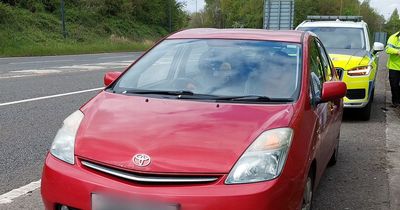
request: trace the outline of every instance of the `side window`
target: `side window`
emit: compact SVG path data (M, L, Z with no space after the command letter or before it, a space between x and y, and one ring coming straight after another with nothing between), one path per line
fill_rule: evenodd
M310 68L311 76L310 74L311 84L311 90L312 100L313 104L320 99L322 92L322 84L324 83L325 79L323 63L321 58L320 56L319 49L316 42L314 41L311 42L309 58L310 57Z
M332 79L332 71L331 64L329 60L329 58L323 46L320 42L321 41L317 41L318 48L321 56L322 58L322 63L325 76L326 80L327 81L333 80Z
M371 47L373 44L373 40L372 39L373 35L369 29L369 28L367 25L366 28L367 34L369 38L369 43L368 43Z

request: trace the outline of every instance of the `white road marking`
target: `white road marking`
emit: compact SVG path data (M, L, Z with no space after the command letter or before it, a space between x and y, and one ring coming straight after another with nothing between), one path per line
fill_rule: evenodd
M64 62L69 61L73 61L75 60L70 60L71 59L67 60L61 60L45 61L32 61L20 62L16 62L8 63L13 65L22 64L28 64L43 63L51 63Z
M49 73L35 74L31 74L15 75L7 76L3 76L1 77L0 75L0 79L4 79L17 78L32 77L36 76L40 76L47 75L55 73L62 73L77 72L81 72L94 71L92 70L80 70L78 71L64 71Z
M21 100L17 101L2 103L0 103L0 107L5 106L17 104L29 102L41 100L47 99L60 97L72 95L89 92L100 90L105 88L104 87L100 87L98 88L90 89L78 91L66 93L53 95L40 97L28 99Z
M46 75L52 74L53 73L49 73L45 74L28 74L18 75L4 76L0 76L0 79L4 79L17 78L30 77ZM83 72L87 72L99 70L105 70L103 69L82 69L80 70L63 70L59 72L52 72L55 73L66 73Z
M31 182L31 183L16 189L14 189L4 194L0 195L0 204L5 204L10 203L15 199L21 196L40 188L41 182L41 180L37 180L39 181Z
M44 69L42 70L20 70L12 71L10 72L17 73L27 73L42 74L56 73L60 73L62 71L60 70L54 70L48 69Z
M133 55L126 55L122 56L114 56L102 57L98 58L99 60L102 59L107 59L122 58L129 58L127 57L133 58Z
M7 75L7 73L3 74L3 76L0 75L0 79L20 78L24 77L41 76L51 74L65 73L76 72L83 72L101 70L124 69L130 65L135 60L122 60L124 61L109 62L90 64L75 65L67 66L54 67L51 69L35 69L21 70L9 71Z
M64 69L97 69L95 70L105 69L105 67L104 66L90 65L73 65L71 66L65 66L59 67L57 68Z
M122 61L120 62L112 62L104 63L100 63L97 65L110 66L127 66L133 62L133 61L122 62Z
M12 76L0 77L0 79L5 79L14 78L18 78L32 76L38 76L36 75L14 75Z

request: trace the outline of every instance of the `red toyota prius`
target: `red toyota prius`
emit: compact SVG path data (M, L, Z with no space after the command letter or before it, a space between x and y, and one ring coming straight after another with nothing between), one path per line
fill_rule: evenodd
M191 29L172 34L157 44L122 73L116 72L107 73L104 78L106 88L75 112L66 118L55 138L44 165L41 192L46 209L69 210L83 209L108 210L273 210L311 209L313 193L327 165L336 163L343 106L342 98L346 92L346 85L338 79L335 69L320 40L309 32L291 31L274 31L243 29Z

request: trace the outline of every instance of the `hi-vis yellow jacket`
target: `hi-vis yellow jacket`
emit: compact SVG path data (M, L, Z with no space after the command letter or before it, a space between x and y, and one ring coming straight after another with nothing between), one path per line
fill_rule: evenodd
M386 53L390 54L389 55L388 63L387 65L388 69L400 71L400 57L399 53L400 49L400 37L398 36L400 32L398 32L394 34L389 38L386 48Z

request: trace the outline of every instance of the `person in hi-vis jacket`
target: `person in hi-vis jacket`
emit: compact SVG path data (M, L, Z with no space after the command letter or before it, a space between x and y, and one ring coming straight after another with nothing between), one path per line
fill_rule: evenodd
M388 61L387 66L389 70L389 79L391 88L392 96L392 102L394 107L399 107L400 105L400 31L390 36L390 37L387 43L386 49L386 53L390 55Z

